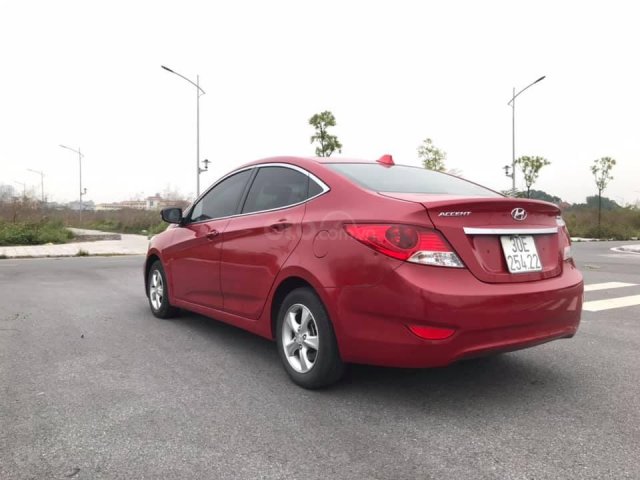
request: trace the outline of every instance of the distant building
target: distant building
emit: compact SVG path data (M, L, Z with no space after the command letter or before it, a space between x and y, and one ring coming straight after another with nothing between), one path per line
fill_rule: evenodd
M13 186L6 184L0 184L0 200L9 200L12 198L17 196L17 195Z
M98 211L112 211L121 210L123 207L116 203L99 203L101 204L97 204L95 210Z
M154 195L156 196L151 196L146 198L146 204L145 208L148 210L155 210L163 208L165 205L166 201L162 199L162 197L158 194Z
M95 209L102 211L127 209L150 210L158 210L175 204L175 201L167 200L163 199L158 193L156 195L147 197L145 200L128 200L119 202L107 203L103 203L96 205Z
M82 204L82 210L85 211L92 211L96 209L96 206L93 201L89 200L87 201L83 201ZM67 203L67 207L72 210L77 211L81 210L80 209L80 202L78 201L74 201Z

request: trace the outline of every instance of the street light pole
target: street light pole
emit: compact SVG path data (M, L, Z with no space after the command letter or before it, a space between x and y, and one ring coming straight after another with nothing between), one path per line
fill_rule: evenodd
M197 115L196 122L196 179L197 188L196 189L196 197L200 196L200 175L202 172L207 171L207 168L200 168L200 112L199 101L201 96L205 94L204 90L199 85L199 75L197 75L195 84L193 81L179 73L161 64L161 68L182 78L196 87L197 102L196 104L197 108L196 111Z
M546 76L542 76L521 90L517 94L514 86L511 100L509 101L507 105L510 105L512 109L512 171L510 175L512 179L512 190L515 195L516 188L516 181L515 177L516 169L515 141L515 99L526 90L537 83L538 83L546 78Z
M200 155L200 113L199 102L200 96L199 77L198 73L196 82L197 110L196 143L196 155L197 177L197 182L196 197L198 197L200 193L200 176L201 172L199 159Z
M81 152L80 147L76 150L70 147L60 144L59 146L63 148L67 149L78 154L79 164L79 221L81 227L82 219L82 214L83 206L82 197L86 192L86 187L83 192L82 181L82 157L84 156Z
M41 177L41 201L44 206L45 201L44 190L44 175L43 171L40 171L28 168L27 170L34 173L39 174Z

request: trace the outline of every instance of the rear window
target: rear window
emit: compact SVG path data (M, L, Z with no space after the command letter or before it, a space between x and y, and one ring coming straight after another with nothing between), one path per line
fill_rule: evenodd
M446 194L465 196L502 197L501 195L486 188L456 177L422 168L399 165L385 166L375 163L330 163L325 165L334 171L365 188L379 192Z

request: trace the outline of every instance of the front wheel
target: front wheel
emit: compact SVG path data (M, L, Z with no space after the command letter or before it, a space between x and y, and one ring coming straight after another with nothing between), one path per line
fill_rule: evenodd
M340 357L332 325L322 303L313 291L308 288L299 288L289 293L285 298L280 308L277 321L277 338L278 350L285 369L293 381L304 388L312 389L324 387L336 382L341 378L344 372L344 365Z
M149 269L147 285L148 285L148 297L151 310L154 316L164 319L173 317L177 314L178 309L170 305L168 294L168 287L165 273L160 261L156 260Z

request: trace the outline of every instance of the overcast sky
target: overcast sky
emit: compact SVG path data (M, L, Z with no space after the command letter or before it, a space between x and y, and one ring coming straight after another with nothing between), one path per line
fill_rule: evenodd
M544 74L548 77L518 98L516 112L516 155L543 155L553 163L543 169L536 187L575 203L597 191L589 167L595 157L612 156L619 162L606 195L622 203L640 199L640 12L637 2L397 1L175 1L1 1L0 13L0 183L26 182L31 189L39 185L39 177L25 169L44 170L46 196L61 202L78 197L78 158L59 143L83 150L83 182L88 190L87 199L103 202L162 192L168 187L189 195L195 193L195 87L160 68L161 63L200 83L207 94L201 97L201 157L212 160L210 171L201 177L204 187L237 165L259 158L284 154L311 155L309 116L325 109L335 114L344 156L371 159L390 152L397 163L418 164L416 148L426 136L448 153L447 167L461 170L465 177L502 191L511 186L501 167L511 162L511 109L507 104L513 87L521 88Z

